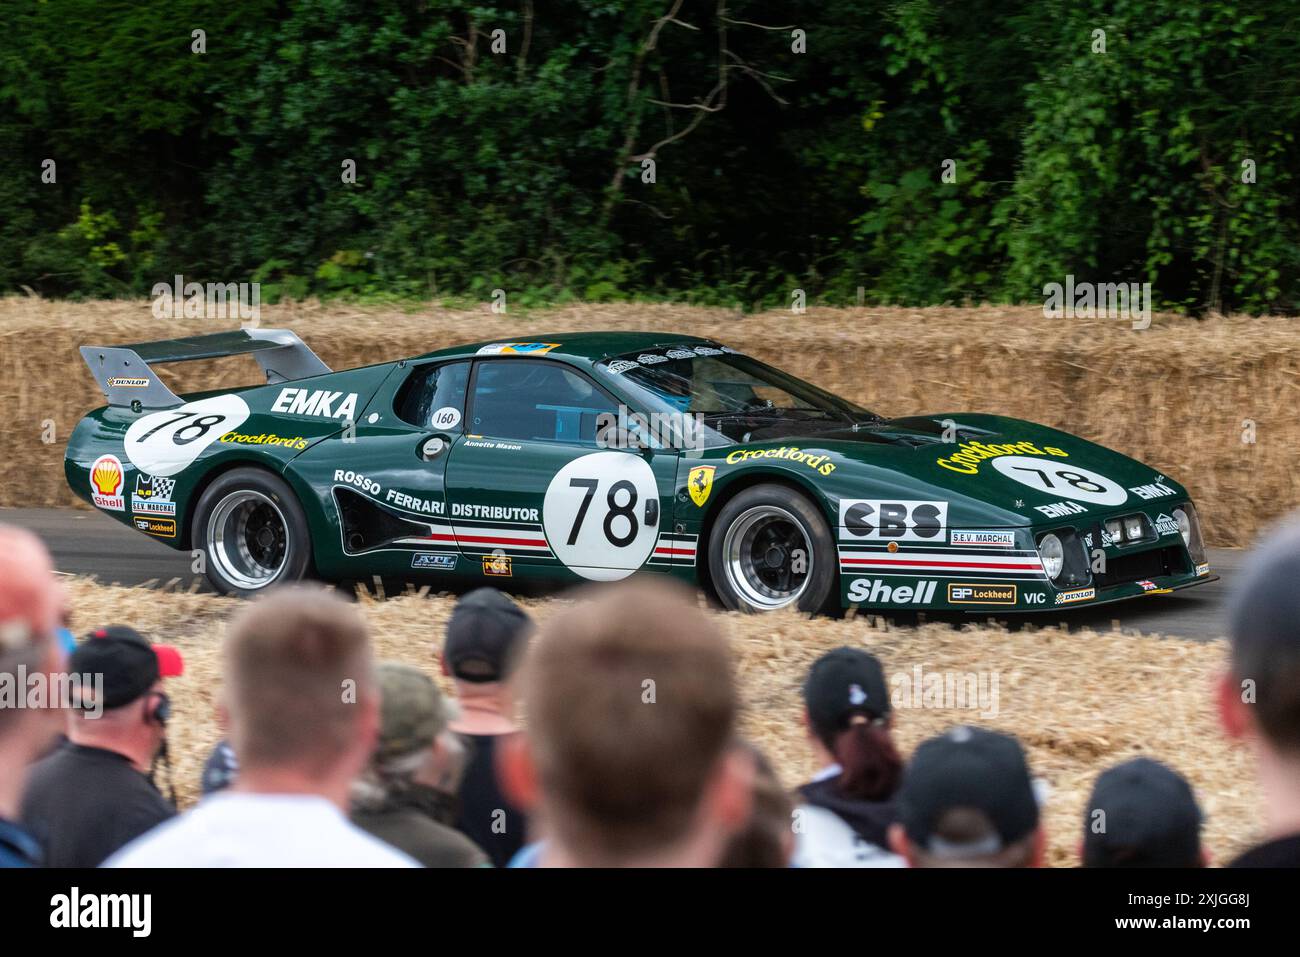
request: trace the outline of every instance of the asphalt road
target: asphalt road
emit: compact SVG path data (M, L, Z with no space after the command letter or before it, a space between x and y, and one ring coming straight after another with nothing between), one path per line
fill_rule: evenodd
M178 578L186 588L195 578L190 569L190 555L173 550L96 512L58 509L22 509L0 508L0 522L26 527L39 534L49 546L60 571L78 575L93 575L106 584L136 585L151 582L162 584ZM1091 609L1085 607L1030 616L1038 624L1051 622L1053 616L1072 627L1090 627L1108 630L1116 620L1123 629L1208 640L1222 637L1225 632L1225 598L1246 553L1238 549L1210 549L1211 569L1222 579L1168 595L1158 595ZM198 576L204 591L210 590L202 576Z

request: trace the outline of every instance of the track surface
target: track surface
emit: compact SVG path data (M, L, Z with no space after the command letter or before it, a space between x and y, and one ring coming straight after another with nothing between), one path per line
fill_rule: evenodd
M190 554L175 551L98 513L78 510L0 508L0 522L28 528L40 535L51 549L60 572L96 577L105 584L138 585L153 581L159 585L178 578L186 586L196 578L190 570ZM1031 617L1038 624L1053 623L1053 618L1074 627L1108 628L1116 620L1122 628L1204 640L1219 638L1225 634L1225 599L1246 554L1239 549L1210 549L1211 569L1222 579L1169 595L1154 596L1092 609L1073 609ZM210 590L202 576L197 576L204 591Z

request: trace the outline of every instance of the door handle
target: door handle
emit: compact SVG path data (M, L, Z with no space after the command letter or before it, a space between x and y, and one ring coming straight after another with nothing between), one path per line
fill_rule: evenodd
M657 498L650 498L645 503L645 524L648 526L655 526L658 524L659 512L659 502Z

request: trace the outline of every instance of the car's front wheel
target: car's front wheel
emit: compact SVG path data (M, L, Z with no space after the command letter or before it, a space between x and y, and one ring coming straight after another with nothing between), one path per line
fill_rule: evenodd
M192 518L192 543L204 552L206 577L220 593L250 597L276 584L296 581L308 574L311 566L311 544L306 516L291 489L282 479L258 468L237 468L218 477L202 494Z
M815 506L803 495L783 485L763 484L744 490L724 505L713 525L709 540L709 568L713 586L721 602L729 609L754 613L793 607L805 612L824 611L837 580L836 551L828 524Z

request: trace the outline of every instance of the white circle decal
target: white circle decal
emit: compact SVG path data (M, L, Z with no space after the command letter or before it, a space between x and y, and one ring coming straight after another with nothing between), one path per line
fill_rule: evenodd
M659 534L659 498L656 480L650 465L639 455L626 452L605 451L584 455L566 464L551 480L544 499L543 525L550 547L563 564L582 577L600 582L626 578L652 556Z
M447 429L455 428L459 423L461 419L461 414L460 410L454 407L442 407L433 413L431 419L431 423L434 428Z
M1123 504L1129 495L1124 488L1106 477L1062 459L1027 456L1003 456L992 459L993 467L1008 478L1048 495L1109 506Z
M225 434L239 428L248 418L251 410L240 396L228 394L187 403L179 407L145 415L128 428L124 441L126 454L132 463L143 472L162 477L176 475L190 465L202 451Z

